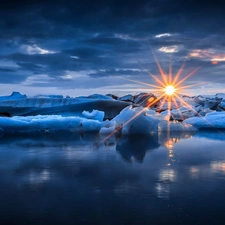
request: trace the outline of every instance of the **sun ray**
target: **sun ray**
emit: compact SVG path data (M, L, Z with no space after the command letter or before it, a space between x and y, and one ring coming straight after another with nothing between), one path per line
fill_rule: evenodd
M215 129L219 132L220 132L213 124L208 121L205 117L201 115L187 103L181 98L177 95L177 96L183 103L185 105L191 109L193 111L200 117L213 127L215 128L213 129Z
M120 77L122 79L130 81L135 83L142 84L147 86L156 88L161 89L161 87L156 85L149 84L147 83L134 80L126 78Z
M174 103L178 111L178 113L183 121L184 119L184 118L179 108L179 106L174 96L173 95L172 100Z
M158 111L159 113L162 109L164 105L167 98L168 97L164 96L162 101L158 109Z
M201 117L201 115L192 107L190 106L192 105L190 105L182 99L179 95L175 94L176 97L186 106L191 110L195 112L197 115Z
M169 84L172 84L172 62L170 62L169 71ZM172 61L172 60L171 59L171 61Z
M174 96L172 96L172 100L177 108L179 108L179 106Z
M168 81L167 76L166 76L164 71L161 66L157 58L154 53L153 51L152 53L154 58L156 62L158 69L163 80L166 85L168 85Z
M184 81L196 73L200 68L201 67L199 67L195 69L181 80L179 82L173 85L176 87L183 83Z
M185 62L183 62L183 63L179 69L173 80L172 85L174 86L179 78L184 68L185 64Z
M166 86L162 81L150 72L145 68L144 68L140 62L139 63L139 64L142 68L143 69L153 78L156 82L163 86Z
M160 84L164 87L168 86L167 85L161 81L159 80L161 79L159 79L154 75L149 72L149 74L153 77L156 82Z
M186 89L192 87L201 85L206 84L207 84L207 82L203 82L201 83L195 84L184 86L179 87L177 90L182 89Z

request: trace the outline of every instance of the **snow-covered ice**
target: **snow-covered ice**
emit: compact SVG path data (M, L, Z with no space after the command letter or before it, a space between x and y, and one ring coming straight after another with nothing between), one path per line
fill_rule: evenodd
M212 129L225 129L225 112L212 112L205 115L207 116L204 117L195 117L189 118L183 121L186 123L190 124L199 129L205 129L203 128Z
M42 115L40 116L29 116L25 117L17 116L10 118L4 117L0 117L0 129L2 129L2 132L11 133L37 132L41 132L64 131L82 132L93 131L98 132L102 126L102 122L97 121L99 120L88 119L77 117L63 117L59 115L48 115L44 116Z
M132 108L133 107L128 107L123 110L122 110L120 114L113 119L116 123L118 127L122 127L121 131L123 135L130 134L136 134L134 133L146 134L157 133L158 131L158 127L159 119L150 114L148 114L148 110L147 110L142 107Z
M93 112L83 111L82 114L83 116L88 119L94 119L99 121L102 122L104 118L104 112L96 110L91 111Z

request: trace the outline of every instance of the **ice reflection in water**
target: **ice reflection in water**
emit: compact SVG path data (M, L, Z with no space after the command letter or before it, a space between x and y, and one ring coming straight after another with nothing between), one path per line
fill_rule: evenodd
M223 211L225 207L225 154L223 137L206 133L196 135L179 133L163 134L156 136L143 136L135 135L117 138L111 137L102 143L102 137L95 134L86 134L82 136L70 133L50 134L42 135L22 135L14 137L5 136L0 139L0 222L14 224L22 223L35 224L142 224L169 224L201 224L223 224L225 217Z

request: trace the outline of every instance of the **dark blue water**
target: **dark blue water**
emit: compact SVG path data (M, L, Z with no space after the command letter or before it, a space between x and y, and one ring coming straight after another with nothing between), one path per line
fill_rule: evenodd
M225 224L225 133L199 133L193 136L189 134L160 135L159 137L145 136L133 136L121 138L112 137L104 142L100 142L103 138L97 135L89 134L81 136L73 134L52 134L27 136L1 137L0 142L0 224L66 224L87 225L92 224L117 225L142 225L167 224L171 225L182 224L191 225L200 224L204 225Z

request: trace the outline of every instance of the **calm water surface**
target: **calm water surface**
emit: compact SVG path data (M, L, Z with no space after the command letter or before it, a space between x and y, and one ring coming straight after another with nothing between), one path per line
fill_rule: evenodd
M66 224L87 225L91 224L118 225L122 224L133 225L167 224L172 225L181 224L192 225L199 224L204 225L225 224L225 134L221 132L209 133L199 133L193 136L189 134L175 134L155 136L134 136L119 138L112 137L102 143L103 137L92 134L88 134L81 136L73 134L52 134L29 136L1 137L0 142L0 224Z

